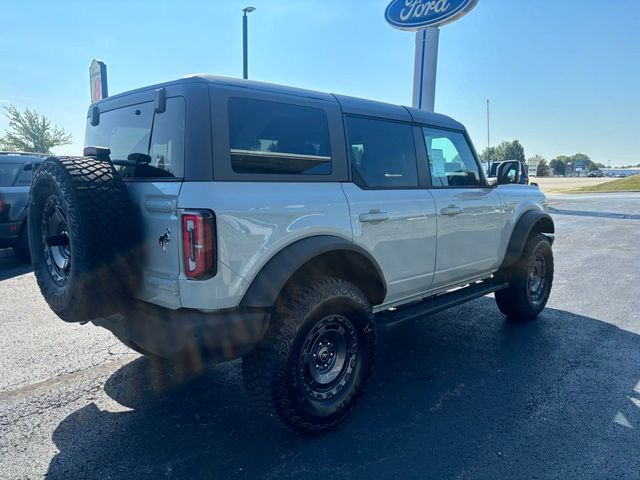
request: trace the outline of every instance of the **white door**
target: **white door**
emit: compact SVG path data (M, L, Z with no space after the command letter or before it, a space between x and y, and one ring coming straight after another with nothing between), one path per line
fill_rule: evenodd
M425 189L419 186L412 125L357 117L346 117L348 146L351 158L353 181L342 186L349 204L354 242L372 253L382 269L387 285L385 304L423 292L431 286L435 262L436 230L435 202Z
M494 270L498 267L501 237L506 226L507 219L498 194L495 189L488 186L464 133L424 127L423 131L427 152L433 187L430 192L435 201L437 216L437 257L433 287L438 288L460 282Z

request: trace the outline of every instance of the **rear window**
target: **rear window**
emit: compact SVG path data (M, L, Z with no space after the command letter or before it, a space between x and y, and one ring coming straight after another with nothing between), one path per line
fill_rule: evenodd
M6 187L13 186L14 183L18 174L23 168L23 164L15 163L0 163L0 187Z
M118 170L126 178L135 178L184 177L185 105L183 97L167 98L165 112L155 114L153 103L149 102L120 108L100 113L99 125L93 126L88 118L85 137L85 146L108 147L111 151L110 159L117 162L127 161L138 162L138 165L117 165Z
M322 109L297 105L241 98L230 98L228 104L229 118L230 151L232 167L235 173L273 174L330 175L332 170L328 125L326 115Z

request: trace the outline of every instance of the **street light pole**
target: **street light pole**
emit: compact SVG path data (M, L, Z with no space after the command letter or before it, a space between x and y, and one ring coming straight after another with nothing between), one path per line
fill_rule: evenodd
M247 21L247 14L255 11L255 7L248 6L242 10L243 12L243 79L248 79L248 49L247 42L248 44Z
M490 148L490 112L489 108L490 102L487 98L486 105L487 127L487 153L488 175L492 174L491 173L491 160L489 148Z

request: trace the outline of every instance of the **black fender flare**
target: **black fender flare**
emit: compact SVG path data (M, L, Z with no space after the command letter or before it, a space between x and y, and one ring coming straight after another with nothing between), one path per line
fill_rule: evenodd
M371 254L364 249L341 237L330 235L319 235L301 239L287 246L273 256L263 267L251 283L240 303L240 307L255 308L271 308L275 303L282 289L291 277L303 266L320 255L331 252L352 252L360 255L366 259L377 276L374 281L382 285L382 289L377 289L378 293L371 298L373 304L382 303L386 294L386 284L381 268Z
M526 242L532 232L539 232L549 234L555 234L555 228L553 220L549 214L536 210L528 210L518 219L513 229L511 236L501 267L502 268L508 267L516 263L521 256Z

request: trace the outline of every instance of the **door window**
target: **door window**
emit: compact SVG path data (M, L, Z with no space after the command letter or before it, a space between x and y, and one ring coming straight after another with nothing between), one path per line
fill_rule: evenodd
M425 140L433 187L459 187L478 186L482 184L482 179L479 166L475 159L464 135L460 133L426 127L422 129Z
M228 103L231 164L235 173L322 175L330 175L332 170L328 124L325 112L320 108L243 98L230 98Z
M347 117L346 121L353 180L359 186L369 188L409 188L418 186L418 178L415 147L411 125L372 119L356 117Z

